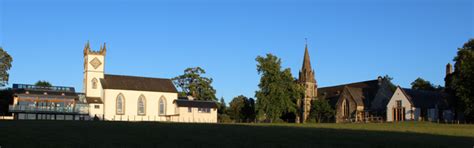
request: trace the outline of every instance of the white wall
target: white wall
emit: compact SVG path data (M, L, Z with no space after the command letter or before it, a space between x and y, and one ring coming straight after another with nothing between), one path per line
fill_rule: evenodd
M154 92L144 91L122 90L108 89L104 89L104 109L105 119L108 120L136 121L164 121L168 120L163 116L167 115L169 116L176 115L176 105L172 103L178 97L176 93ZM119 94L122 94L124 97L124 101L125 107L123 116L116 114L116 99ZM141 95L145 96L145 108L146 112L145 115L138 115L138 100ZM166 101L165 114L163 115L159 115L159 98L164 97Z
M89 115L92 119L93 118L96 116L100 119L102 119L102 115L104 114L104 109L103 111L104 106L103 104L91 103L89 105ZM97 104L99 107L97 110L95 107Z
M412 120L412 114L416 113L415 108L412 108L412 104L410 102L404 94L400 88L397 88L393 95L390 99L387 105L387 109L386 114L387 112L386 118L388 122L392 122L393 120L393 108L396 107L398 99L402 101L402 107L406 108L405 109L405 120Z
M215 108L211 108L210 113L203 112L199 112L198 109L199 108L193 107L191 108L192 112L189 112L188 107L180 107L178 108L179 114L178 122L185 122L204 123L217 123L217 109Z
M84 74L84 92L86 93L86 97L101 97L102 93L102 87L100 83L100 79L104 78L104 73L105 59L103 55L91 54L84 56L85 65ZM96 58L102 63L101 65L97 67L97 69L92 66L91 61ZM93 89L92 86L92 81L94 78L97 79L98 83L97 85L97 89Z

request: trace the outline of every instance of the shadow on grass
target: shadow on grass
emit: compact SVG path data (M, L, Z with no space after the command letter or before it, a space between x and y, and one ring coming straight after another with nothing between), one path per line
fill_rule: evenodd
M138 123L122 122L91 122L57 121L0 121L0 144L1 148L19 147L418 147L422 148L443 147L466 147L470 148L474 146L474 138L470 137L462 137L437 135L403 132L393 132L371 131L339 129L312 128L281 126L259 126L224 124L194 124L172 123L154 123L142 122Z

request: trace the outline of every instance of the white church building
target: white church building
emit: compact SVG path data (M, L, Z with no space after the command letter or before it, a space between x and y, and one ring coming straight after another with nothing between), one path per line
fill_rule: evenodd
M210 101L201 101L195 100L191 97L185 98L179 98L177 90L170 79L115 75L105 74L104 69L105 69L106 45L101 46L99 51L92 51L88 42L84 48L84 71L83 88L89 108L89 115L93 118L109 121L159 121L182 122L200 122L213 123L217 122L217 103Z

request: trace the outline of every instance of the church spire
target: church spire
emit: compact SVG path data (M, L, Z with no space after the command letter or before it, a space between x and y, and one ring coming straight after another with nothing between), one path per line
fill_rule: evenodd
M311 66L310 58L309 54L308 49L307 39L304 40L306 40L305 47L304 59L303 63L302 70L305 70L310 71L312 69Z
M299 73L298 83L305 87L305 93L304 97L300 100L300 110L302 111L300 115L298 115L302 118L296 119L301 122L305 122L307 119L309 115L311 108L311 101L317 98L317 84L314 71L311 66L310 58L308 48L307 39L305 39L306 43L305 44L305 50L303 64L301 69Z
M90 45L89 40L88 40L84 47L84 55L87 55L89 53L90 49Z
M106 53L106 44L104 41L103 47L101 44L100 53L103 55L107 54Z

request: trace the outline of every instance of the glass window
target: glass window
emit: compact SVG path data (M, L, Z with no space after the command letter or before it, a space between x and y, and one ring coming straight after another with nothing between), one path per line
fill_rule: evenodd
M192 108L190 107L188 107L188 112L192 113L190 112L192 112Z
M165 103L165 99L163 96L161 99L160 97L159 104L159 114L165 114L165 109L166 111L165 107L166 107Z
M100 106L98 105L94 105L95 110L96 109L100 109Z
M116 113L119 114L124 114L124 108L125 104L124 101L125 101L123 96L124 95L120 94L117 96L116 103Z
M144 96L142 95L141 95L138 100L138 114L140 115L144 115L146 114L146 110L145 105L146 107L146 101Z
M396 105L397 103L397 108L402 108L402 101L401 100L397 100Z

